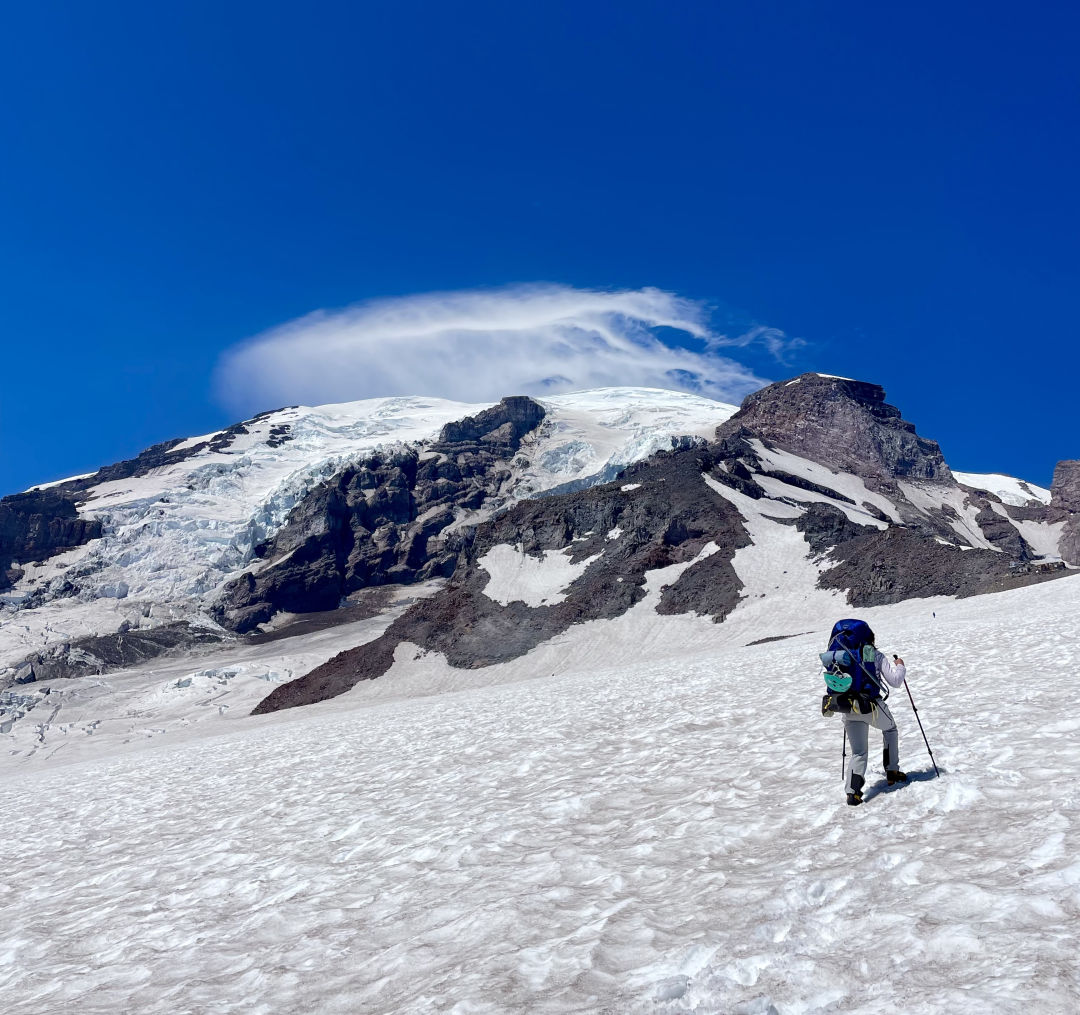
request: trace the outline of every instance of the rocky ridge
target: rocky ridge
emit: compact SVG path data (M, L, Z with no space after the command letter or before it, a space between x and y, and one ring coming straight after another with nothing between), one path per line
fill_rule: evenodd
M117 646L160 645L171 653L200 644L209 634L223 639L309 629L311 617L320 629L354 613L358 595L399 584L426 586L454 571L480 520L548 490L587 489L661 446L691 446L735 409L691 394L646 389L603 389L544 400L510 398L493 407L416 396L276 410L212 435L163 442L131 460L5 500L39 517L36 531L54 530L49 542L19 534L18 559L32 561L10 566L14 584L0 595L0 683L29 668L42 678L109 671L134 660ZM168 646L146 633L168 625L186 625L189 637Z
M343 694L359 680L376 678L390 669L397 646L404 642L444 654L454 667L477 668L516 658L580 622L618 617L643 598L647 571L685 564L679 575L662 591L658 613L704 612L720 623L737 604L741 586L731 562L736 550L750 542L737 510L722 498L700 496L701 474L717 467L717 462L704 447L662 452L626 470L618 481L580 491L523 502L481 526L449 586L440 593L413 606L376 641L341 654L300 679L279 686L255 711L263 713ZM491 577L484 562L493 548L513 545L521 555L539 559L554 552L585 568L564 590L561 602L528 606L522 599L501 603L485 593Z
M478 511L512 475L509 464L523 441L546 418L543 406L529 397L505 397L497 406L443 427L436 442L424 448L404 447L376 453L332 476L312 489L272 539L255 547L255 559L266 562L228 583L214 611L215 620L235 632L246 633L282 611L299 613L331 609L358 589L390 584L410 584L453 574L459 555L472 538L474 527L455 525L466 513Z
M691 613L723 621L745 593L733 562L736 551L753 543L746 520L756 511L779 513L802 535L819 571L818 587L843 589L852 605L875 605L923 595L970 595L1046 576L1058 554L1080 563L1080 465L1061 462L1052 489L1025 498L1022 484L985 490L974 475L958 484L936 443L920 436L876 385L808 373L754 392L708 442L697 436L716 427L714 409L679 410L691 433L669 430L671 450L617 472L628 458L592 458L614 416L648 417L668 409L655 392L590 393L575 402L569 431L565 407L518 396L458 417L453 404L419 398L368 403L267 413L215 435L167 442L98 473L0 500L0 552L8 554L9 572L99 539L102 521L84 512L84 500L106 505L116 548L23 580L19 593L26 617L43 607L41 624L50 625L68 594L84 609L94 596L112 596L111 626L57 641L25 658L16 671L18 680L99 673L214 640L284 629L267 623L282 614L318 615L321 626L347 614L339 606L365 591L443 579L449 586L403 615L379 642L336 664L326 688L385 671L402 641L444 654L455 667L478 667L518 657L577 623L618 617L640 602L652 571L676 568L655 604L660 614ZM556 595L535 602L501 596L495 576L509 553L524 572L552 569L568 576ZM183 567L199 613L154 596ZM276 490L251 518L227 508L234 491ZM279 688L275 702L302 703L312 684ZM138 560L140 585L129 599L124 560ZM187 546L216 552L194 568L183 563ZM167 553L145 551L177 533ZM654 400L632 409L626 398L639 396ZM266 449L284 449L267 470ZM347 436L346 453L334 457L335 442ZM642 449L657 447L653 423ZM598 431L593 411L610 414Z
M347 652L273 692L255 711L266 712L324 699L389 671L401 643L441 653L453 667L480 667L520 656L578 622L619 616L642 599L646 572L678 563L687 566L662 593L658 613L694 613L722 621L738 603L744 587L733 564L735 551L751 543L745 515L733 507L739 496L762 506L783 505L820 566L819 587L845 590L852 606L881 605L917 596L977 594L1062 573L1063 564L1043 563L1005 514L992 506L1001 499L958 486L937 444L922 437L886 402L880 386L814 374L773 385L748 397L739 412L718 428L714 443L659 454L626 470L617 481L577 493L551 496L525 503L481 525L461 556L449 587L405 613L376 641ZM501 601L488 590L495 577L485 556L500 546L541 563L555 553L588 566L562 588L558 604ZM716 494L720 487L735 492L732 501Z
M938 443L918 435L913 424L904 420L899 409L886 403L884 389L876 384L808 372L790 380L777 382L748 395L735 415L717 429L719 440L743 430L768 443L841 472L861 476L871 488L894 492L899 479L946 482L952 477Z

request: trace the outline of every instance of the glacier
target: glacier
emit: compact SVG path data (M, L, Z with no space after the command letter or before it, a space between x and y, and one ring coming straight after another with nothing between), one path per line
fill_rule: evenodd
M138 477L104 482L89 489L79 513L103 521L103 538L24 569L24 576L0 598L0 668L50 646L116 630L123 624L142 628L181 620L214 627L205 614L225 584L253 563L253 549L280 529L291 511L315 485L374 452L402 444L422 445L435 439L443 426L489 407L434 398L396 396L317 407L292 407L260 415L222 446L209 444L180 462ZM681 439L707 439L737 408L693 394L645 388L606 388L538 399L548 413L539 433L525 443L503 500L461 520L474 524L522 499L606 481L627 465ZM194 449L218 435L208 434L176 445ZM286 427L289 440L274 439Z

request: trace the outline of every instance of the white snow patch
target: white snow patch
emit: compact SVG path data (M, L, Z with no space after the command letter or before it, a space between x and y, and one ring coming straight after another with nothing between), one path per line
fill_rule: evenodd
M854 502L854 506L839 500L829 501L845 511L852 520L860 524L874 524L878 527L886 527L880 520L865 510L862 505L868 503L884 513L886 517L897 523L901 521L895 506L888 498L869 489L861 478L852 474L834 472L825 466L789 452L766 447L759 439L750 439L749 443L761 460L764 468L784 471L846 496ZM784 495L805 501L821 500L821 496L807 491L795 492L800 489L784 485ZM773 478L772 483L781 482Z
M631 492L635 490L640 488L642 484L638 483L628 483L621 486L620 489L623 492Z
M1008 515L1004 507L994 502L990 502L993 510L1012 525L1032 548L1038 556L1047 560L1060 560L1060 538L1065 525L1065 520L1054 523L1048 523L1029 520L1017 520Z
M96 473L88 473L86 474L81 474L54 481L36 485L23 492L29 492L45 490L51 488L70 482L88 478Z
M802 633L820 624L822 618L848 611L845 595L838 591L816 589L816 583L825 562L810 560L810 548L803 535L793 526L780 520L800 516L801 510L780 503L757 501L727 487L706 475L702 476L710 488L733 503L740 511L753 544L736 550L732 563L743 587L740 602L721 626L721 637L730 642L749 642L768 636ZM777 512L777 508L786 508L788 513Z
M980 490L985 490L998 496L1003 503L1015 506L1022 506L1036 502L1049 505L1052 496L1051 491L1019 479L1001 474L975 474L953 471L952 475L960 484Z
M949 524L968 548L997 549L984 535L976 519L979 510L967 503L968 495L960 488L951 484L919 484L912 481L898 481L898 486L910 502L921 511L931 511L951 508L956 517L946 516Z
M617 540L622 535L623 531L618 525L609 531L606 535L606 540L610 541Z
M483 591L487 597L505 606L514 601L521 601L531 607L558 604L566 599L566 590L601 554L595 555L575 563L570 560L569 549L544 551L540 558L524 552L520 546L501 545L494 546L477 562L491 577Z
M841 510L853 522L860 525L868 525L884 530L888 524L865 510L839 499L789 484L780 479L764 474L757 474L754 479L770 498L786 497L802 503L827 503Z

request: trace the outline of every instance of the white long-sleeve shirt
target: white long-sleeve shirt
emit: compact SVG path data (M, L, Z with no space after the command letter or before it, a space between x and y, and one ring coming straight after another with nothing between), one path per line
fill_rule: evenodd
M894 663L891 657L877 649L875 658L877 673L887 681L892 687L900 687L904 682L906 675L906 666L902 662Z

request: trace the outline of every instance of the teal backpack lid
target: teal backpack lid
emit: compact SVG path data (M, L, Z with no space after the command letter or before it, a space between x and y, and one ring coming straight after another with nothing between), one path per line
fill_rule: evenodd
M852 677L848 674L840 672L830 672L826 671L823 675L827 686L831 691L838 692L846 692L851 688L852 682Z

